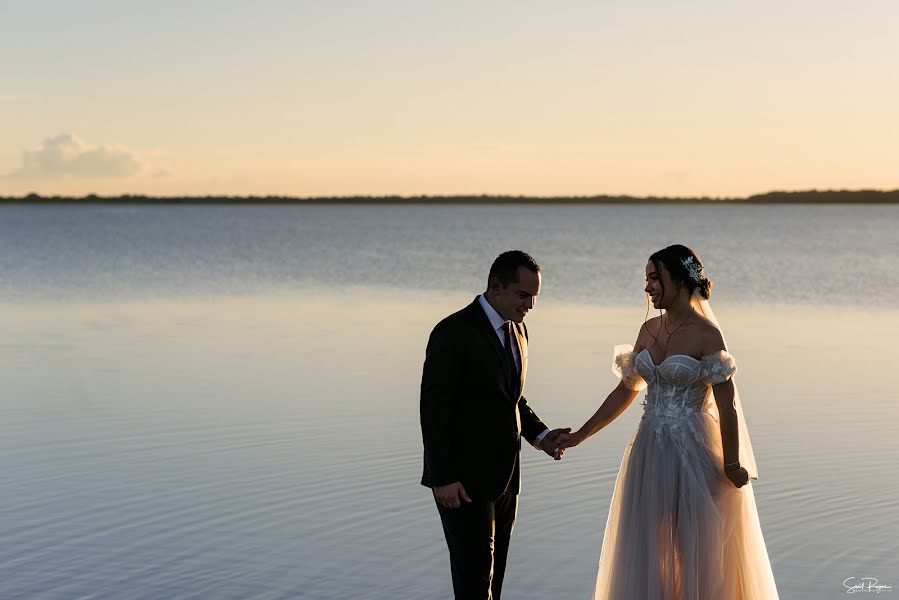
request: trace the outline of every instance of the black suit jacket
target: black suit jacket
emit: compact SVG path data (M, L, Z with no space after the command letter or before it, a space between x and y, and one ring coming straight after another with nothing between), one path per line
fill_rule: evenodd
M546 427L531 409L521 394L515 394L510 383L508 361L503 346L476 297L471 305L445 318L433 329L428 342L421 383L420 410L424 452L424 468L421 484L430 488L460 481L473 499L494 500L508 490L520 492L520 449L522 436L531 443ZM512 324L520 352L521 369L519 391L524 389L528 361L527 330L524 324Z

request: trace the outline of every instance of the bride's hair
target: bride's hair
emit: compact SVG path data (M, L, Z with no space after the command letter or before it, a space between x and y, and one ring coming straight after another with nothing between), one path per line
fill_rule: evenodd
M698 288L701 295L706 299L710 299L712 283L704 274L701 260L695 252L686 246L675 244L662 249L652 254L649 259L655 267L657 272L661 273L661 264L665 266L672 280L679 285L685 288L690 295ZM660 281L664 295L664 284ZM697 282L693 276L699 277Z

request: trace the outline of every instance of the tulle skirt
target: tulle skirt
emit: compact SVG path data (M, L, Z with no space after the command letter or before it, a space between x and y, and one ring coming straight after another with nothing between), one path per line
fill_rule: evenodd
M699 412L690 417L694 422L672 427L644 416L625 452L616 482L604 535L593 600L627 600L640 599L663 600L770 600L778 597L759 521L751 482L738 490L723 474L719 424L708 414Z

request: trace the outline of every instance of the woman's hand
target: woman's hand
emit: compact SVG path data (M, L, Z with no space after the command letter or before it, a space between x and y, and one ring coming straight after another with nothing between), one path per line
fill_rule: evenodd
M736 465L725 467L724 472L728 479L732 482L735 487L739 488L747 484L749 480L749 476L748 471L737 463Z
M587 438L579 431L571 433L561 434L556 441L556 445L560 450L564 450L576 446Z

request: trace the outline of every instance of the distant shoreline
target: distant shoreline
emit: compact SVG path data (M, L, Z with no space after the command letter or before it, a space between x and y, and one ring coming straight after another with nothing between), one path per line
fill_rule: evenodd
M166 196L160 197L139 195L101 196L93 194L81 197L28 195L19 197L0 197L0 204L11 205L239 205L504 205L616 205L669 204L720 205L805 204L899 204L899 189L890 191L866 190L774 192L744 197L648 197L599 195L593 196L545 196L487 195L420 196L353 196L319 197L263 196Z

